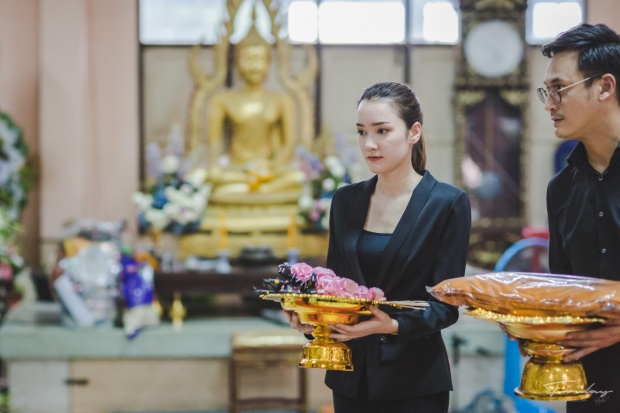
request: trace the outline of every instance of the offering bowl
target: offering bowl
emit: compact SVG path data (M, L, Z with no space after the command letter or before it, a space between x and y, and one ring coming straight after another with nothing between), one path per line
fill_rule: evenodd
M507 334L522 340L521 347L530 357L524 366L519 387L514 390L515 395L528 399L549 401L553 400L568 401L585 400L591 396L588 389L585 373L581 362L564 362L562 358L576 350L556 343L565 339L567 334L574 331L580 331L588 329L605 320L598 318L587 318L567 316L520 316L500 314L476 308L467 310L466 314L482 319L493 321L503 325Z
M396 302L380 301L352 298L346 298L314 294L292 293L269 293L259 296L265 300L279 301L284 310L294 311L302 324L307 324L315 326L312 334L315 338L303 347L303 355L298 367L345 371L353 371L354 367L352 363L351 350L344 342L337 342L329 337L331 331L327 326L337 324L353 325L359 322L365 317L371 316L371 312L367 309L367 305L382 306L423 310L429 304L425 302Z

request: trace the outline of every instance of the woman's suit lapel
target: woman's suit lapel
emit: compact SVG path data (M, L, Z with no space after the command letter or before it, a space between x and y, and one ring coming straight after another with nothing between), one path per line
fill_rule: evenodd
M345 234L344 245L346 261L349 265L349 277L353 279L360 284L365 285L357 254L357 244L366 221L371 196L375 189L378 177L375 176L363 183L362 190L355 195L350 201L345 224Z
M419 216L437 180L427 171L414 190L408 204L391 237L385 248L382 258L379 275L378 274L377 282L385 287L384 290L388 291L389 287L384 281L393 262L397 253L403 246L412 231ZM398 273L399 269L394 267L393 272Z
M409 202L397 226L386 247L382 260L380 272L377 281L381 285L397 253L404 244L436 183L436 179L427 171L415 189ZM349 265L349 276L357 282L365 285L357 254L357 244L366 220L371 196L375 189L378 177L375 176L364 183L362 190L351 199L345 224L345 250L346 260Z

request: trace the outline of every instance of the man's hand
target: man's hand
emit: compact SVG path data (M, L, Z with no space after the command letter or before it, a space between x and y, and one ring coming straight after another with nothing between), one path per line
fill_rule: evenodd
M573 332L568 334L566 339L558 342L560 345L578 348L575 352L565 356L563 360L566 362L570 362L578 360L587 355L593 352L620 342L620 319L607 319L602 327L585 331Z
M314 329L314 326L305 324L302 324L299 320L297 313L287 310L283 310L283 312L288 321L291 325L291 327L295 329L304 334L311 334Z
M330 338L340 341L345 341L366 336L373 334L394 334L398 332L398 324L396 320L391 318L388 314L378 309L377 307L369 305L368 308L372 314L372 318L354 325L337 324L332 326L329 326L332 331Z

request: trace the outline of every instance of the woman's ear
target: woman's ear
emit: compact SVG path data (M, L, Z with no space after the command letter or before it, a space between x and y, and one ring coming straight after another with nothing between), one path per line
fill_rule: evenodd
M419 140L421 136L422 131L422 127L420 123L421 122L415 122L412 126L408 131L408 137L409 143L414 144L416 144Z

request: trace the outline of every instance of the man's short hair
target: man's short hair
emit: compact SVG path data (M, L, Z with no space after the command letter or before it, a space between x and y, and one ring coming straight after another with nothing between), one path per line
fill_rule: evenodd
M606 25L602 24L593 25L584 23L576 26L558 35L555 40L548 44L542 46L541 50L544 56L551 57L558 53L570 51L576 51L579 53L578 62L578 70L583 74L584 78L601 74L609 73L615 76L616 80L620 82L620 36ZM590 87L595 79L586 82L586 86ZM618 100L620 103L620 93L617 93Z

